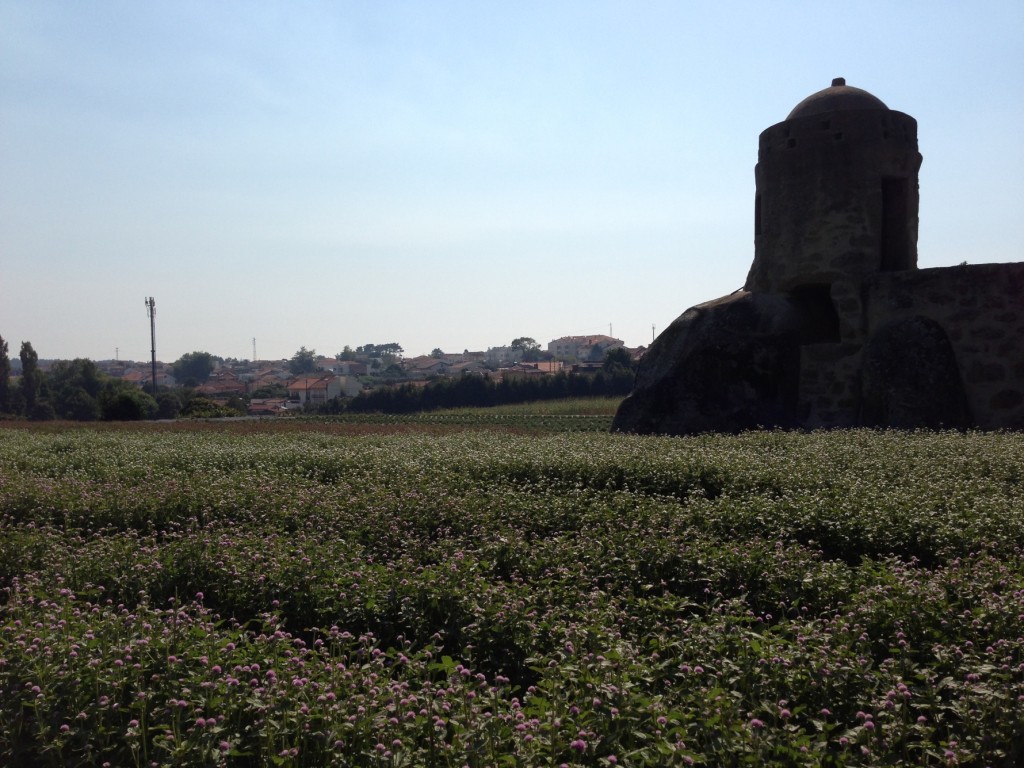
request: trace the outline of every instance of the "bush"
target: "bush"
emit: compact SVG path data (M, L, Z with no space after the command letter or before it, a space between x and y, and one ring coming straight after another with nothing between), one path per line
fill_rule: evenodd
M176 419L182 410L182 405L181 398L174 392L165 391L158 393L156 400L158 408L157 411L157 418L164 419Z
M184 405L180 413L181 417L194 418L220 418L238 416L237 411L230 409L203 396L194 396Z
M101 398L102 415L105 420L130 421L152 418L157 412L158 408L156 401L148 394L129 385L123 388L118 388L104 392Z
M47 421L56 419L56 412L50 403L46 401L36 402L28 418L34 421Z

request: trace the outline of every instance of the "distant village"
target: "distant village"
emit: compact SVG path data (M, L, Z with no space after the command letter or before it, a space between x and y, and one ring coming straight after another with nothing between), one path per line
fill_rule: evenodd
M414 386L470 376L486 377L492 383L527 380L560 374L580 374L599 371L613 359L619 366L633 366L646 348L626 348L622 340L606 335L564 336L550 341L545 350L531 337L516 338L510 345L452 354L436 348L431 354L405 358L400 344L369 344L353 349L349 347L329 358L303 347L289 360L250 360L224 359L205 352L188 353L175 362L110 360L94 361L95 368L103 375L151 393L157 391L188 387L192 394L219 404L227 404L252 416L285 414L292 411L317 410L340 398L352 398L383 387ZM38 369L44 374L62 361L38 359ZM11 356L13 381L21 372L17 357Z

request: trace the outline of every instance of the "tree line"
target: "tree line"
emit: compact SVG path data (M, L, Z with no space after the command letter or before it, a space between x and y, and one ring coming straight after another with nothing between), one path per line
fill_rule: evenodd
M136 420L156 417L174 410L176 398L170 393L159 393L156 398L130 383L104 375L91 360L83 359L56 362L46 371L40 370L37 353L29 341L22 342L19 354L22 375L12 384L9 343L0 336L0 415L25 417L35 420L65 419L82 421L103 420Z
M105 375L92 360L82 358L55 362L45 372L39 368L38 357L30 342L22 342L20 351L21 377L12 380L8 342L0 336L0 417L22 417L34 420L63 419L81 421L110 420L172 419L179 416L208 417L246 414L246 400L235 395L226 405L196 394L193 387L209 378L219 358L205 352L187 353L172 365L175 376L185 386L149 392L121 379ZM470 374L418 384L409 383L366 390L353 398L337 398L315 409L323 413L406 413L456 407L484 407L558 398L626 395L633 389L634 373L628 353L622 348L607 351L602 368L596 372L495 378ZM316 359L315 350L301 348L291 360L291 367L305 370ZM360 347L360 354L372 347L371 351L385 356L398 354L402 350L396 343ZM251 394L257 397L288 397L282 386ZM534 348L529 339L517 339L525 351Z
M361 393L347 402L329 403L323 408L329 412L367 413L374 412L398 414L458 407L488 407L534 401L581 397L626 395L632 390L635 376L631 368L620 366L606 366L597 372L584 374L564 372L554 374L523 377L507 377L497 380L484 376L467 374L457 378L441 379L421 385L407 384L379 388Z

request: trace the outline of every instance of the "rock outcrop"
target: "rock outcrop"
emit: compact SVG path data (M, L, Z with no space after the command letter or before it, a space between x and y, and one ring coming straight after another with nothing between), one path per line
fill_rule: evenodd
M776 296L741 292L694 307L678 318L649 348L638 373L634 392L626 399L615 416L613 429L630 432L675 434L709 431L738 431L763 427L790 427L796 425L797 381L799 361L800 315L789 302Z

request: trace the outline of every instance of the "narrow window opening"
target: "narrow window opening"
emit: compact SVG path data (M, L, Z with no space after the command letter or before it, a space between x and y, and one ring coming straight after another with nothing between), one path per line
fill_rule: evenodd
M911 268L910 239L908 228L908 180L904 178L883 178L882 183L881 257L880 267L881 271L899 271Z

